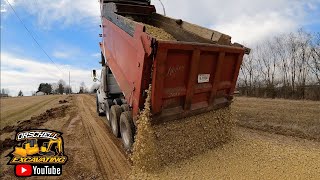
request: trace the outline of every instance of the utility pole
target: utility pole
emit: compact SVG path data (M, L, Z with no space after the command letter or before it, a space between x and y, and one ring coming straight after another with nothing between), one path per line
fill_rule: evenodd
M69 72L69 96L71 94L71 90L70 81L70 70Z

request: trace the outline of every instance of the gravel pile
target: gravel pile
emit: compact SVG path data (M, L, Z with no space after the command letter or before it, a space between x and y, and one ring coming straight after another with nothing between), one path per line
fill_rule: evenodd
M163 124L154 126L153 128L155 132L157 149L157 154L159 157L161 166L165 166L171 163L176 163L180 161L202 153L208 150L216 147L224 143L229 141L232 137L232 130L234 126L234 123L232 119L230 109L221 109L223 110L214 111L203 114L196 116L189 117L184 119L173 121Z
M255 131L251 131L247 129L237 129L235 133L236 138L230 142L207 152L180 162L164 167L161 172L153 173L143 172L145 173L136 174L135 179L183 180L190 179L196 180L201 179L261 179L299 179L318 180L320 176L320 155L319 151L320 147L320 143L295 138L291 138Z
M146 24L145 23L146 31L146 32L155 38L159 40L176 41L176 39L170 34L164 30L160 28L156 27Z
M174 164L202 153L219 146L232 139L233 130L235 122L233 120L230 109L228 108L210 112L203 114L186 118L179 120L168 122L157 125L151 125L150 98L151 87L149 88L147 100L145 104L145 108L139 117L137 123L137 133L135 138L135 142L131 159L133 163L133 170L132 174L133 180L139 173L139 179L142 172L156 172L160 170L164 167L170 164Z

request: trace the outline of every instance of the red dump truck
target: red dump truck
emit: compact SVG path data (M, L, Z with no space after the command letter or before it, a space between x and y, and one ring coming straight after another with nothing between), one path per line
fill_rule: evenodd
M97 92L97 112L101 115L106 115L106 121L110 125L114 135L122 138L125 148L130 149L134 141L135 127L137 117L143 108L149 86L152 85L151 109L153 122L158 122L182 118L229 106L232 100L240 68L244 54L249 53L249 49L237 43L232 44L230 36L177 19L170 18L156 13L155 7L151 5L149 0L100 0L101 14L102 42L100 42L102 71L100 80L101 84ZM175 40L163 40L156 38L145 30L147 25L161 29L173 36ZM94 70L94 78L97 72Z

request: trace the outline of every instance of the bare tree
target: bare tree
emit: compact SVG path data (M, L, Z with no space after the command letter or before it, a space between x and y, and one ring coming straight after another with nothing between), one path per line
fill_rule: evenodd
M70 86L66 85L64 89L64 93L68 94L72 93L72 88Z
M250 96L268 97L277 98L275 97L286 98L297 98L302 99L307 98L320 99L320 32L313 35L301 29L295 33L285 34L269 39L258 44L252 51L250 55L245 57L240 72L238 86L240 93Z
M310 70L316 79L317 80L317 84L320 85L320 32L319 32L313 36L314 38L313 44L312 42L311 45L311 59L308 63Z
M1 89L1 94L9 94L9 90L4 88Z
M257 59L259 63L258 66L263 79L262 80L263 85L265 89L265 91L264 96L269 97L275 98L275 79L277 59L277 54L275 50L275 46L273 42L269 41L266 41L265 43L257 47Z
M87 93L88 93L88 90L84 82L81 82L80 87L80 91L79 92L80 94Z
M242 79L242 82L240 82L240 86L244 87L245 94L248 95L253 94L254 89L255 79L253 78L257 77L255 73L255 69L254 56L255 55L253 51L251 54L245 57L242 65L240 71Z
M297 77L297 89L298 97L304 99L305 97L305 90L307 78L309 71L308 63L310 59L311 55L311 51L310 44L312 40L312 35L300 29L298 32L298 42L297 42L299 54L297 55L298 59L297 64L298 68Z
M279 61L277 66L278 68L279 74L278 72L279 79L280 85L281 83L281 93L283 98L288 98L288 87L290 86L289 83L289 72L288 51L286 47L287 47L287 42L286 38L288 38L284 35L280 36L278 36L274 38L275 50L276 53Z
M59 88L58 84L56 83L51 83L52 89L53 94L59 94L58 88Z
M290 60L290 64L289 71L291 79L291 94L294 95L295 90L296 86L295 85L296 79L297 63L297 59L296 57L297 53L297 49L296 36L292 33L290 33L288 39L289 52Z

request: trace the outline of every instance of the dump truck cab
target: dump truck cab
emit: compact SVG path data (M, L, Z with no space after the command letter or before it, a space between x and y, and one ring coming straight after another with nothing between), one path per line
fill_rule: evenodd
M103 116L110 113L107 111L108 106L115 104L122 105L122 101L124 101L124 99L120 99L124 96L112 73L111 69L106 65L104 65L101 70L100 81L100 85L98 89L97 90L97 95L96 93L97 99L97 112L102 116ZM108 121L109 119L109 115L107 117Z

